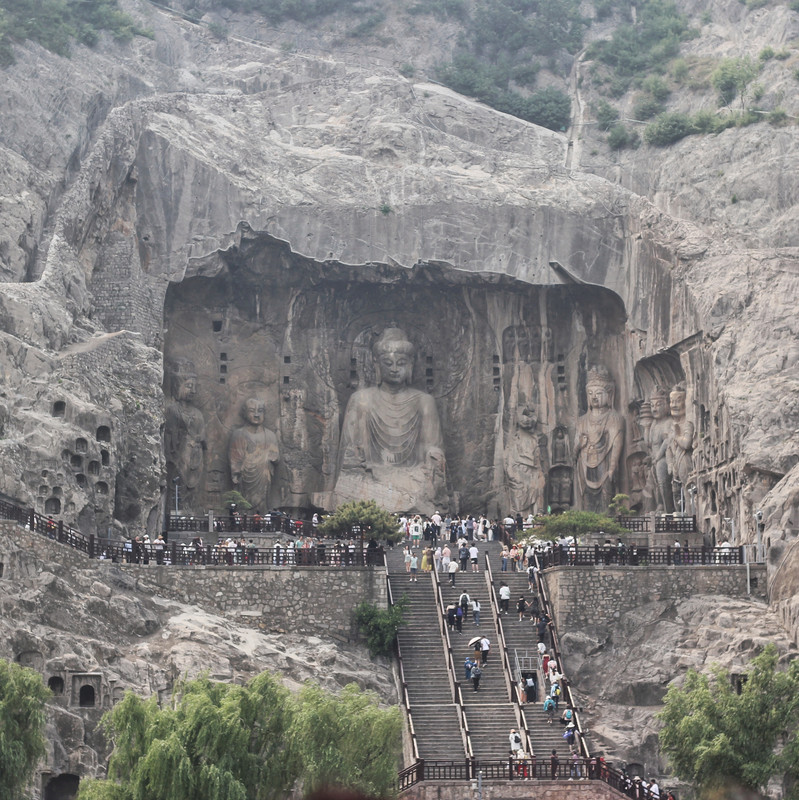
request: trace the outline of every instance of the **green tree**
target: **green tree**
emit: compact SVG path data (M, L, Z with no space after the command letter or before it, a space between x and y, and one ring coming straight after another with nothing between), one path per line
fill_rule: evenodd
M627 533L626 529L620 526L617 522L606 515L585 511L569 510L558 515L545 517L543 528L537 531L537 537L554 540L570 536L579 537L590 533L603 532L609 536L621 536Z
M365 536L395 542L401 540L402 534L399 530L397 521L391 514L380 507L375 501L353 501L345 503L339 506L334 514L324 520L319 526L319 532L326 536L349 536L353 526L360 525Z
M326 785L342 785L375 797L386 797L392 794L401 751L402 718L397 705L388 710L380 709L376 694L362 692L354 683L346 686L340 696L329 695L316 685L306 684L300 692L297 702L297 711L290 735L291 748L302 765L303 788L306 793Z
M759 67L749 56L741 58L723 58L710 76L711 83L718 93L720 102L729 107L736 98L740 98L741 108L745 108L746 93L759 71Z
M405 594L401 599L388 609L383 609L366 601L361 602L355 609L355 620L361 630L367 637L367 645L372 656L382 655L387 656L392 654L394 641L399 627L405 624L404 616L407 606L407 598Z
M772 777L787 776L791 787L785 797L789 800L799 799L799 783L792 782L799 774L799 661L793 660L785 671L778 668L779 656L773 644L769 644L752 662L749 670L740 680L738 692L728 671L717 666L709 677L689 669L682 687L671 686L667 692L663 711L658 715L664 725L659 735L661 745L678 777L696 784L701 798L730 795L726 793L735 786L761 792Z
M262 673L243 686L213 682L206 678L185 682L177 688L171 706L159 709L155 699L143 700L130 693L103 718L103 725L114 745L107 780L83 781L77 800L277 800L288 795L302 774L306 789L320 785L326 778L345 787L377 793L386 792L397 772L401 720L397 708L389 712L379 709L374 695L362 693L357 686L346 687L340 698L327 694L320 688L308 685L295 697L271 673Z
M41 676L36 672L0 658L0 798L18 798L23 796L23 791L33 776L37 763L46 754L46 740L44 736L45 714L45 705L51 694L44 685Z

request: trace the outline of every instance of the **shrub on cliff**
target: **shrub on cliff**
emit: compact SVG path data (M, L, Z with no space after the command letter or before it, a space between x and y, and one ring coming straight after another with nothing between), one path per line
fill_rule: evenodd
M401 599L388 609L382 609L366 601L359 604L355 610L355 620L361 631L367 638L367 645L372 657L379 655L388 656L392 655L394 643L398 629L405 624L404 615L407 605L407 598L404 594Z
M628 531L609 516L593 512L572 510L556 515L545 517L543 528L535 532L539 538L555 540L570 537L578 538L588 534L601 532L610 537L617 537L625 535Z

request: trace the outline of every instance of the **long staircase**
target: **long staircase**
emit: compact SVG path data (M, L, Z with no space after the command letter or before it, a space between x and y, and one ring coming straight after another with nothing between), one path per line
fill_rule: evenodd
M398 546L387 552L387 561L391 590L395 603L405 594L409 602L405 616L406 624L399 629L398 638L408 699L419 758L426 760L464 760L467 756L460 720L460 714L452 696L450 673L444 645L442 641L435 587L430 574L418 571L418 582L411 582L405 571L402 547Z
M511 590L511 600L508 614L500 617L502 627L512 670L516 667L517 659L524 672L532 663L536 665L538 692L538 702L525 704L525 717L531 747L538 758L548 757L553 748L557 750L561 763L565 763L570 758L570 749L563 737L564 727L558 722L557 715L554 724L549 724L543 709L543 701L549 687L545 678L537 668L537 632L527 613L523 622L519 623L516 608L517 600L522 596L530 603L534 593L529 590L527 572L501 572L493 567L499 562L495 559L492 563L492 573L495 592L498 597L500 583L505 582ZM564 709L565 705L562 701L559 706L559 714ZM513 675L517 680L520 675Z

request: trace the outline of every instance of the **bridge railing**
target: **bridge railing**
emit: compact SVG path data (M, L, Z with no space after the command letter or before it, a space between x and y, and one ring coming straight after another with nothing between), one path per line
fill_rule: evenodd
M658 566L737 565L745 563L743 546L710 548L632 546L600 545L586 546L555 545L550 549L536 552L541 568L553 566L587 566L606 565L629 566Z
M530 742L530 735L524 711L524 703L514 671L510 662L509 653L499 609L500 608L494 585L489 553L485 552L485 568L484 573L489 597L491 604L491 611L499 638L499 648L509 693L509 700L513 706L517 722L517 730L523 731L524 743L524 750L529 753L532 749Z
M396 789L400 792L425 780L456 781L472 781L478 777L485 781L499 780L503 781L526 780L548 781L575 780L601 781L623 794L642 800L654 800L651 793L630 779L623 773L613 768L601 758L581 756L553 763L549 757L539 758L534 756L521 759L509 758L501 760L487 760L467 759L463 761L433 761L421 759L398 774Z

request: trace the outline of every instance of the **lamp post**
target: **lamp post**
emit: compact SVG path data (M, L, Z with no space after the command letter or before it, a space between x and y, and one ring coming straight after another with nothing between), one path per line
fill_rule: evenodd
M175 515L177 516L179 512L179 487L180 477L176 475L173 480L175 499Z
M762 510L757 510L754 515L756 523L757 545L757 562L759 563L764 560L763 551L762 536L763 514Z

